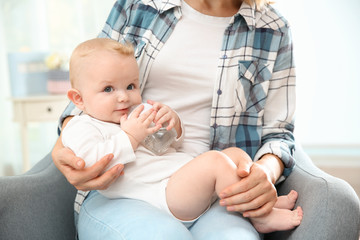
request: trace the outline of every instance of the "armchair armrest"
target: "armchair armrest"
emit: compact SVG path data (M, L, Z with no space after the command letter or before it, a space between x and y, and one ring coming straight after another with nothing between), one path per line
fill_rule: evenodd
M278 232L267 235L265 239L283 239L292 240L315 239L329 240L333 239L342 240L359 240L360 218L360 214L359 199L353 189L347 182L329 175L322 171L314 165L310 159L298 145L295 154L297 164L293 172L283 183L279 184L278 189L279 195L286 195L292 188L300 194L296 204L303 208L304 216L301 224L295 229L290 231Z
M75 188L69 184L62 174L60 173L52 162L51 155L49 154L26 173L18 176L4 177L0 177L0 239L50 239L54 240L67 239L75 239L75 230L73 212L73 205L76 192Z

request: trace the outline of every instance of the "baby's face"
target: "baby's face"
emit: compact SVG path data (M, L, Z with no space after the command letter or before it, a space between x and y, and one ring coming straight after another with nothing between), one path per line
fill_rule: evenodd
M87 59L82 70L79 75L79 89L82 95L84 106L84 112L99 120L115 123L120 123L120 119L124 114L128 114L131 108L132 107L141 103L141 99L138 75L139 75L137 63L134 57L121 55L107 51L103 51L95 54Z

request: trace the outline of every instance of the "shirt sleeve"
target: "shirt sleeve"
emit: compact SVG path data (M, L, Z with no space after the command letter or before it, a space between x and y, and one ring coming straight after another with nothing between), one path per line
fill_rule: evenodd
M58 135L60 135L62 128L63 121L68 117L70 116L74 116L79 115L83 112L80 109L76 108L76 106L70 101L69 103L62 114L61 115L59 119L58 128Z
M131 12L133 1L119 0L114 3L114 5L106 21L106 23L102 30L98 35L99 38L111 38L118 41L122 41L123 39L122 35L126 27L126 23L129 21L128 19L131 13Z
M295 165L295 161L293 154L295 146L295 142L293 134L294 126L294 118L296 98L295 85L295 68L293 58L293 48L290 28L286 26L282 33L283 34L277 58L274 65L273 72L265 107L264 108L264 123L262 135L262 145L256 154L254 158L255 161L259 160L264 154L270 153L276 155L283 161L285 167L283 175L288 177Z
M62 133L62 141L65 147L70 148L75 154L77 156L85 160L86 166L87 167L91 166L106 155L112 153L114 157L106 170L107 170L119 163L124 164L131 162L135 160L135 155L128 137L125 132L121 130L109 138L105 138L98 127L89 122L77 117L71 119Z

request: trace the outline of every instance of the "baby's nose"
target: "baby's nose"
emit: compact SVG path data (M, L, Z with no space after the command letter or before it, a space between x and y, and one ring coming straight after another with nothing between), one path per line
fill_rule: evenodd
M119 92L118 97L118 101L121 102L128 101L129 98L127 93L123 91L121 92Z

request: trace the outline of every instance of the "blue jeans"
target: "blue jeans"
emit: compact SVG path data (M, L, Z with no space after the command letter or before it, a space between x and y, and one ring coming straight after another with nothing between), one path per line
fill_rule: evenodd
M161 210L145 202L132 199L115 199L111 200L104 197L96 191L92 191L86 199L81 209L78 219L78 231L79 239L136 240L185 240L190 239L223 240L237 239L235 240L259 240L262 238L253 227L249 221L238 214L228 212L216 202L212 206L206 213L202 216L188 229L180 222Z

